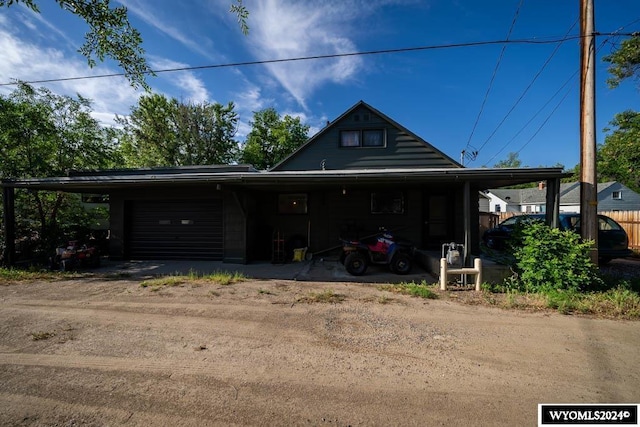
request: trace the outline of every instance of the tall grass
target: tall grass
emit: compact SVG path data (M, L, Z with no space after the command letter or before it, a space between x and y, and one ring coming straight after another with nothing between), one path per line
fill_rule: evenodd
M240 282L247 280L246 276L240 272L218 271L208 274L201 274L191 269L187 275L168 275L146 280L140 283L140 287L170 287L179 286L190 283L192 284L199 283L210 283L225 286Z
M409 295L416 297L428 299L437 299L438 297L436 293L433 290L434 285L430 285L424 279L420 283L410 282L403 282L398 284L384 285L379 286L379 289L402 294Z
M21 269L5 268L0 268L0 284L4 283L21 282L39 280L51 281L55 280L59 280L62 278L67 278L72 277L77 274L67 272L63 273L44 270L32 269L25 270Z

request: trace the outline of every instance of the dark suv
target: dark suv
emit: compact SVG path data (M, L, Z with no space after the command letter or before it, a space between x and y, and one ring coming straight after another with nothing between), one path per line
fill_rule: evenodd
M623 258L632 255L632 251L628 247L628 237L624 229L615 220L603 215L598 215L598 243L599 263L604 264L615 258ZM486 231L482 238L484 243L488 248L496 250L502 250L506 249L506 242L510 237L516 225L525 221L539 221L543 222L545 219L545 214L529 214L525 215L517 215L509 218L500 223L497 227ZM559 216L559 228L562 230L569 230L580 232L580 213L561 213Z

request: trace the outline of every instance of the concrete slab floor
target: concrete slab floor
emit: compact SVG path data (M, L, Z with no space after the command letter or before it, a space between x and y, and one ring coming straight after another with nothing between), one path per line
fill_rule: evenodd
M219 261L154 261L140 260L122 261L104 260L101 267L94 271L104 274L119 274L139 278L147 278L164 275L186 275L193 273L200 275L205 275L220 271L239 272L250 278L257 279L274 279L308 281L335 282L383 283L414 282L418 283L424 280L428 283L434 283L438 280L418 265L414 265L412 272L406 275L398 275L391 272L387 266L371 265L363 276L351 276L336 258L315 258L310 260L280 264L273 264L269 262L258 262L246 264L232 264Z

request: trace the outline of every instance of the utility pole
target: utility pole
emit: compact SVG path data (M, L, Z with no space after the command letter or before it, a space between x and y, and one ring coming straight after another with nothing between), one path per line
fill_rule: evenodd
M597 193L596 154L595 111L595 37L594 0L580 0L581 40L581 66L580 99L581 178L580 206L581 218L581 237L586 240L592 240L594 244L591 249L590 258L597 266L598 258L598 249L597 244L598 236Z

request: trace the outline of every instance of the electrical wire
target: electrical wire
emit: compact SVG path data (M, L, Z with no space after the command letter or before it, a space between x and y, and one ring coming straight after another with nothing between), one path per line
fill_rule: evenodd
M501 149L483 164L486 166L494 159L518 137L549 104L569 82L573 80L580 70L576 70L571 76L527 122L523 126ZM635 37L638 36L638 32L624 33L620 31L640 21L640 17L636 20L632 21L627 24L620 27L615 31L611 33L603 33L595 32L594 35L603 36L608 36L608 38L602 41L596 50L596 55L609 43L611 39L623 36ZM517 155L531 140L528 140L516 153ZM540 127L535 133L536 136L541 130ZM546 118L543 125L548 121L550 117ZM567 95L565 95L560 103L563 102ZM559 105L554 108L554 112L558 109ZM567 34L572 30L570 28ZM489 138L493 137L493 132L492 134ZM481 148L486 144L486 141Z
M558 43L555 48L544 63L540 69L535 75L532 80L509 110L486 140L483 143L478 150L478 154L482 150L493 137L504 123L510 115L520 103L545 69L551 61L556 54L563 43ZM568 30L564 36L568 36L569 34L577 24L579 22L579 18L577 18L572 25Z
M197 66L178 67L148 71L143 73L152 75L162 73L236 67L314 60L346 57L388 54L432 50L481 46L503 44L532 44L536 45L560 43L566 41L579 39L583 36L577 35L566 37L549 37L544 40L541 38L535 38L511 40L498 40L471 42L451 44L412 47L391 49L353 52L278 59L240 62ZM81 80L117 77L123 77L126 73L111 73L94 75L34 80L28 81L17 81L0 83L0 86L6 86L17 85L21 83L35 84Z
M470 144L478 124L484 110L485 105L490 93L506 49L507 44L504 44L497 59L495 67L486 92L477 116L473 126L464 150L462 151L464 156L470 146ZM509 40L515 26L521 8L524 0L520 0L509 29L506 40ZM475 160L479 150L474 150L471 156L471 161ZM464 157L461 159L464 160Z
M485 167L494 159L522 133L534 120L551 102L569 83L575 82L575 78L579 72L577 69L565 82L549 99L520 129L507 143L486 162L484 163L483 167ZM520 149L518 152L522 150Z
M533 140L546 124L549 120L555 113L560 106L565 100L570 93L573 88L569 88L565 94L556 105L554 108L540 125L538 128L529 139L515 154L518 154Z

